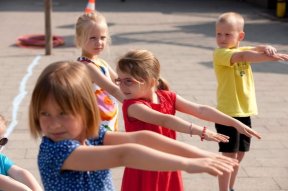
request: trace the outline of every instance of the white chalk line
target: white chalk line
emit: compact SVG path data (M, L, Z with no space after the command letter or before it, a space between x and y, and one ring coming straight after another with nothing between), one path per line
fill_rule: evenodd
M38 65L41 58L40 54L39 56L38 54L33 60L31 64L28 67L27 71L20 84L19 91L18 95L14 98L13 102L12 115L12 119L8 127L4 136L7 137L11 134L18 123L17 118L19 107L21 103L25 97L27 93L26 88L27 82L29 78L33 73L33 71L34 67Z

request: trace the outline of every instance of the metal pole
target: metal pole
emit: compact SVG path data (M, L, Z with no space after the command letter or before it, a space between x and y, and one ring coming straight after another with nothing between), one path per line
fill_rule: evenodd
M45 54L47 55L51 55L52 43L52 39L51 24L51 20L52 4L52 0L45 0Z

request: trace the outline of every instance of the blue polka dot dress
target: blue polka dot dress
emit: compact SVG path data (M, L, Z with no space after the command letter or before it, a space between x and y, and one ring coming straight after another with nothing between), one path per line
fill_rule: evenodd
M38 158L38 164L43 185L45 190L50 191L97 191L114 191L111 173L109 169L105 170L91 171L70 171L68 170L62 171L61 168L64 162L67 158L80 144L78 141L72 140L66 140L58 142L54 142L47 137L43 137L40 147ZM103 145L103 141L106 131L104 127L101 127L99 131L99 137L93 139L89 139L86 141L87 145L95 146L99 145ZM96 160L91 162L97 162Z

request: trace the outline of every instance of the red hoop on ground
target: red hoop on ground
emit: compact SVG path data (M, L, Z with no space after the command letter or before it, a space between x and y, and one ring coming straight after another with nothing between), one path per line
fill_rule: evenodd
M25 35L18 37L16 44L17 46L31 48L44 48L45 46L45 35L39 34L33 34L29 35ZM64 45L64 38L60 36L53 36L52 39L53 43L53 47L55 47L59 46Z

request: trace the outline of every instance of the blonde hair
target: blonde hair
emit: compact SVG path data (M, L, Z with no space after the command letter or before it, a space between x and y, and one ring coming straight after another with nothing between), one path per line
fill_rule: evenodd
M42 133L39 121L40 113L41 108L44 102L47 100L48 96L53 96L60 108L64 111L71 112L74 116L79 115L82 119L84 124L83 124L86 129L86 137L96 137L98 134L100 118L96 99L91 87L91 80L88 73L86 66L81 63L74 61L59 61L49 65L44 69L39 77L33 90L29 108L29 117L30 131L33 137L36 138L39 136L42 136Z
M244 29L244 18L239 13L233 12L228 12L221 14L218 18L216 22L216 25L221 24L219 23L229 24L234 26L237 27L238 31L243 31Z
M83 47L88 40L88 36L91 30L91 25L100 24L104 26L106 28L107 32L107 43L109 44L111 41L109 34L108 26L106 20L106 18L99 12L94 11L90 13L85 13L78 18L76 25L75 43L78 48L79 48Z
M152 78L158 81L157 89L165 90L169 90L169 87L167 82L162 78L160 78L160 64L157 58L151 52L147 50L143 50L139 49L140 50L134 50L130 51L123 56L124 57L120 58L117 64L117 69L125 73L127 73L134 77L135 79L140 80L144 80L145 82L149 82Z

